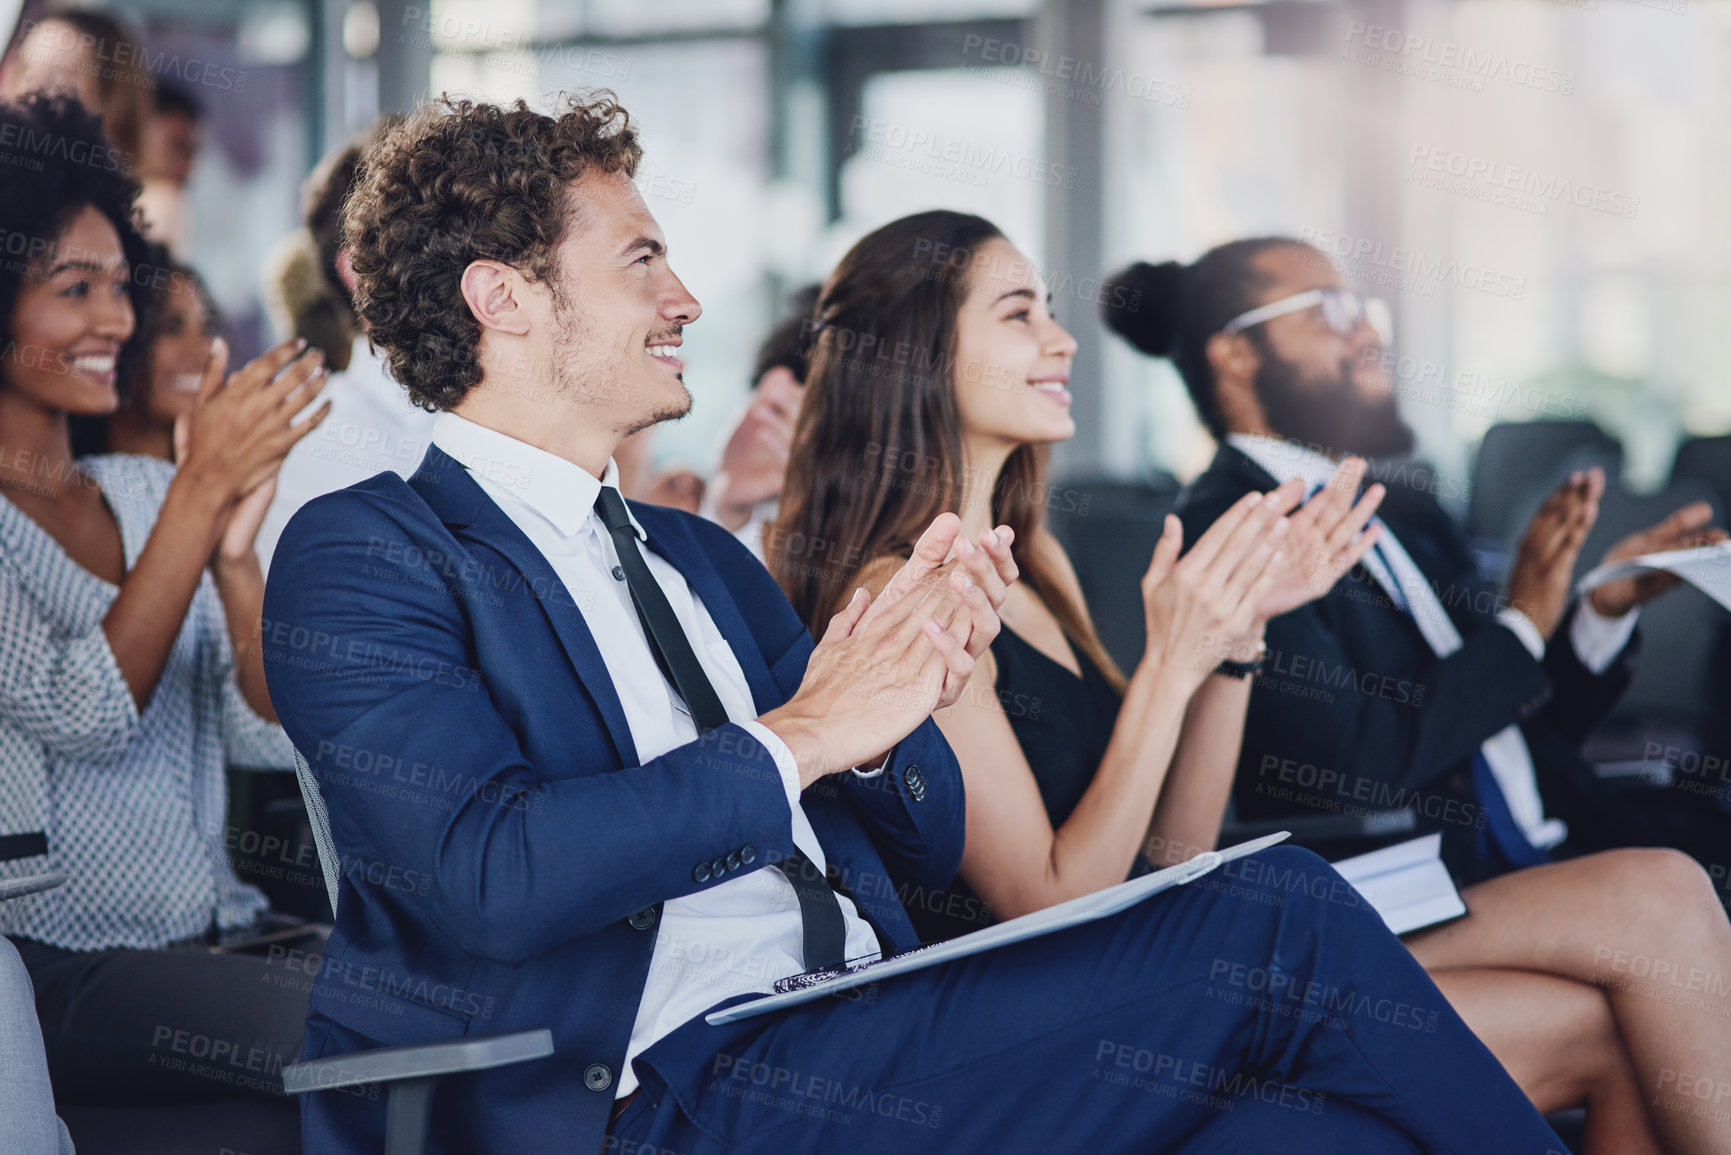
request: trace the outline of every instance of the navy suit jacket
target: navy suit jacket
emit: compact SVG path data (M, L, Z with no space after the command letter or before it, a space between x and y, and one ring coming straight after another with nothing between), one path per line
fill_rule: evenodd
M786 794L772 757L742 726L728 725L641 765L618 697L578 604L526 536L453 459L433 447L409 482L389 473L312 501L289 522L274 557L265 599L264 646L269 689L283 725L318 777L342 871L335 929L323 958L284 960L313 978L305 1056L543 1027L552 1029L557 1054L545 1060L450 1079L439 1091L434 1130L440 1152L598 1151L651 958L661 901L698 892L736 875L709 865L749 846L759 867L794 851ZM881 778L828 777L801 799L839 885L853 896L888 950L918 942L891 882L946 886L959 870L964 828L963 782L948 746L929 720L900 744ZM760 712L784 703L800 683L813 643L772 577L729 533L697 517L653 506L633 505L652 548L682 573L732 647ZM308 1152L378 1151L385 1110L377 1088L309 1095L304 1112Z
M1329 594L1268 623L1268 657L1251 698L1234 792L1238 816L1246 820L1412 808L1421 832L1442 831L1445 861L1460 879L1471 882L1501 871L1502 863L1479 855L1479 829L1485 822L1472 781L1471 756L1485 740L1512 723L1522 726L1548 813L1570 824L1565 854L1657 840L1594 776L1579 753L1580 744L1628 686L1638 651L1638 633L1601 675L1589 672L1574 653L1566 616L1541 660L1533 658L1514 633L1494 621L1502 600L1481 576L1464 536L1433 496L1410 486L1391 484L1379 513L1436 591L1464 640L1459 651L1439 660L1408 613L1394 605L1364 567L1356 567ZM1223 444L1211 465L1180 495L1178 511L1189 544L1246 492L1274 489L1276 480L1239 449Z

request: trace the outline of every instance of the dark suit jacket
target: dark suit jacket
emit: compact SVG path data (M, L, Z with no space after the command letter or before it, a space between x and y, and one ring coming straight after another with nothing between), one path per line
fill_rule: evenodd
M550 1059L452 1079L441 1088L433 1132L439 1152L598 1151L649 965L662 900L699 892L735 874L708 865L750 845L758 867L794 851L787 798L771 755L739 725L729 725L641 765L621 705L579 606L528 539L453 459L433 447L408 483L389 473L313 501L290 521L275 555L264 605L268 684L283 724L318 776L343 870L335 930L313 981L305 1054L314 1058L358 1049L550 1027L557 1051ZM918 941L889 877L944 886L957 874L963 841L964 789L953 755L929 719L899 746L885 777L825 779L802 798L831 866L888 948L906 948ZM681 571L733 648L761 712L785 702L801 680L812 642L769 573L727 532L695 516L637 505L649 546ZM385 1105L374 1096L324 1092L307 1097L307 1151L379 1151Z
M1241 819L1413 808L1423 832L1444 831L1445 858L1459 877L1470 881L1497 872L1502 864L1479 858L1477 830L1485 823L1472 782L1471 757L1482 742L1511 723L1519 723L1531 750L1546 812L1570 824L1566 853L1642 840L1580 757L1579 746L1631 679L1637 646L1633 640L1601 676L1590 673L1573 653L1566 617L1540 662L1493 615L1504 604L1480 576L1464 537L1430 493L1392 485L1379 514L1425 574L1463 637L1463 646L1439 660L1409 615L1394 605L1367 570L1358 566L1323 598L1269 623L1267 662L1253 689L1233 798ZM1210 467L1180 495L1178 509L1188 544L1244 493L1272 489L1276 480L1244 453L1223 444Z

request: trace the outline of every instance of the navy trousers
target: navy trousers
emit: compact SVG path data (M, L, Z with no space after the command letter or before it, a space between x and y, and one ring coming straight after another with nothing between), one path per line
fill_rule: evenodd
M613 1155L704 1155L711 1152L817 1153L1030 1152L1045 1155L1174 1152L1451 1152L1457 1155L1565 1155L1565 1147L1377 915L1326 863L1307 851L1277 846L1106 919L756 1019L714 1028L698 1017L661 1040L635 1061L642 1088L615 1123L602 1150Z

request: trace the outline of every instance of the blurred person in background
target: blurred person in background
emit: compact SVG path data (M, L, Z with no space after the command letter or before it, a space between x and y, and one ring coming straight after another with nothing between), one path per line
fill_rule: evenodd
M175 256L183 259L193 236L187 205L187 188L202 142L204 109L192 92L171 81L158 81L154 93L154 108L145 120L140 155L140 172L143 188L138 202L149 236L167 245Z
M68 419L116 411L118 370L149 323L152 297L135 272L150 268L151 250L135 228L136 183L117 170L72 161L103 144L99 122L72 99L33 96L0 107L0 231L42 239L29 258L0 263L0 734L0 833L21 838L34 852L0 863L6 876L65 870L71 881L38 897L0 905L0 922L31 974L56 1095L61 1104L170 1103L237 1099L277 1136L292 1133L298 1115L273 1080L281 1065L298 1057L308 993L262 957L209 953L207 945L253 931L267 918L266 898L234 875L227 854L225 764L290 770L293 756L265 688L262 659L263 576L251 546L271 479L287 451L322 414L296 425L290 419L320 382L319 360L285 344L225 378L226 347L211 350L181 444L180 467L142 455L73 456ZM264 1077L230 1083L162 1063L164 1029L229 1040L262 1062Z
M313 236L302 227L284 236L267 257L262 286L266 308L276 334L296 336L321 352L333 373L347 370L359 334L350 311L341 298L340 281L330 280L320 268L319 250Z
M342 234L341 206L364 167L366 149L393 121L389 118L323 158L303 187L303 227L285 241L275 280L268 290L282 328L321 351L332 374L323 398L331 413L317 432L291 450L278 476L277 490L258 533L257 549L267 572L278 539L291 516L310 500L390 470L405 478L413 474L428 446L435 414L414 404L405 388L389 375L385 359L372 348L357 317L354 294L356 282Z
M220 316L203 280L193 269L172 259L163 267L168 276L152 276L153 316L143 333L144 351L137 364L132 381L122 384L122 405L109 419L108 452L144 455L172 461L177 459L176 430L191 415L213 342L220 330Z
M718 470L710 480L699 512L729 530L761 560L765 560L764 528L775 520L803 394L819 285L808 285L794 294L788 315L774 328L759 349L753 371L752 391L740 416L728 430Z
M652 458L654 426L637 432L625 438L615 451L614 458L619 470L619 487L622 494L630 499L678 509L690 513L697 512L705 492L705 481L693 470L676 467L660 471L654 469Z
M1433 494L1413 485L1393 485L1380 517L1388 530L1376 549L1328 596L1271 624L1267 640L1277 670L1304 683L1307 671L1372 672L1369 691L1356 682L1319 694L1272 689L1253 698L1234 794L1241 820L1318 812L1341 800L1302 789L1276 791L1285 767L1325 768L1351 801L1373 810L1416 808L1420 832L1441 830L1444 862L1465 883L1564 857L1617 846L1689 845L1596 777L1580 754L1581 743L1629 684L1637 651L1637 608L1677 584L1667 574L1611 583L1572 599L1574 563L1597 514L1603 473L1588 469L1568 479L1536 513L1514 557L1505 597L1484 583L1463 535ZM1278 237L1226 243L1187 266L1137 264L1115 276L1104 295L1106 322L1141 351L1173 360L1205 424L1221 443L1214 461L1181 495L1177 511L1192 536L1244 495L1299 477L1312 486L1327 480L1344 454L1386 459L1410 453L1414 443L1383 365L1379 310L1347 289L1327 256L1309 245ZM1723 538L1703 503L1614 545L1606 561Z
M69 95L100 118L107 143L117 152L112 164L128 174L137 174L146 123L152 112L155 81L141 65L140 41L117 17L97 10L57 7L37 21L21 23L12 48L0 68L0 99L14 101L28 92Z
M354 354L367 352L355 309L352 271L347 271L339 210L362 164L367 146L388 123L387 119L324 156L308 177L301 190L301 226L281 240L266 276L265 296L278 332L302 338L321 352L332 374L347 372Z

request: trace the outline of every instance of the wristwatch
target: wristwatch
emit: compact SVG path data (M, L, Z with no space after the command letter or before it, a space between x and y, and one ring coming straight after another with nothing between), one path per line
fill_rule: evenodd
M1261 672L1268 652L1265 638L1258 642L1258 650L1252 659L1239 661L1228 658L1221 660L1211 673L1216 675L1240 679L1253 678Z

